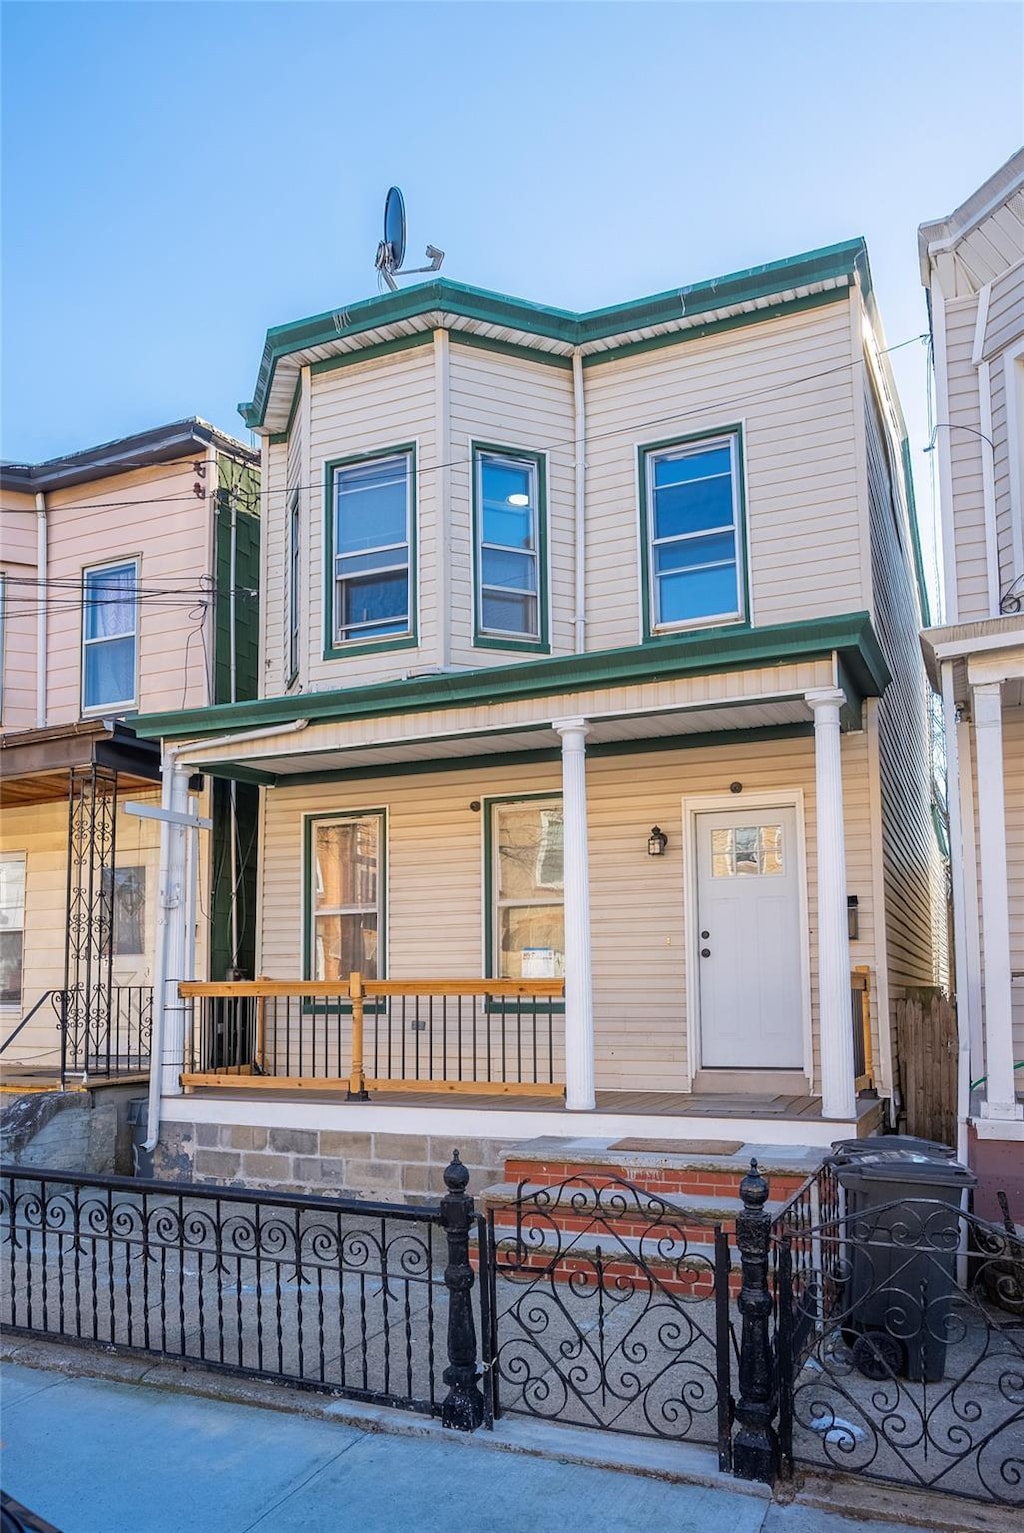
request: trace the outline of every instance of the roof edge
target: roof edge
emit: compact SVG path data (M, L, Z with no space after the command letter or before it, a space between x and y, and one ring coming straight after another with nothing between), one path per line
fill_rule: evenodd
M190 417L59 457L32 464L0 463L0 486L29 493L67 487L174 460L196 449L204 452L208 446L255 465L259 464L259 453L199 417Z

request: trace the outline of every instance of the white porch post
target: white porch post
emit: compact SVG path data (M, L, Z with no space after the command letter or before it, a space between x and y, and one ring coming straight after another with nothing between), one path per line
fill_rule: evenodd
M161 1091L164 1096L181 1094L180 1076L184 1062L185 1005L178 993L178 983L187 976L188 924L192 917L188 895L186 857L186 838L195 833L182 824L165 823L161 827L161 842L166 835L166 852L162 859L161 903L160 916L162 932L158 929L158 941L163 940L162 994L156 1001L162 1013L160 1067ZM187 814L189 770L178 765L172 756L164 767L167 807L176 813Z
M814 716L816 793L819 1014L822 1112L824 1119L854 1119L856 1111L855 1075L850 998L850 972L840 740L840 709L845 699L841 689L822 689L805 694Z
M585 759L585 741L589 726L583 718L555 721L553 727L561 737L564 837L565 1003L566 1107L573 1110L589 1110L595 1107L594 1056Z
M973 685L972 690L977 766L978 813L984 988L985 1095L981 1108L981 1117L1005 1120L1020 1119L1024 1114L1021 1104L1016 1103L1013 1053L1009 911L1006 860L1006 831L1003 766L1001 685L999 681Z

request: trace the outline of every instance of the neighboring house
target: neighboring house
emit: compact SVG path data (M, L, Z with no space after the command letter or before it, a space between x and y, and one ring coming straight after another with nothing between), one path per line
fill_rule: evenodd
M259 533L258 455L198 419L190 419L36 465L3 464L0 473L2 691L0 732L0 1037L9 1074L59 1070L63 1058L57 1016L66 1019L65 1070L93 1074L147 1066L157 908L160 824L125 812L126 801L160 805L160 752L134 735L132 719L141 709L195 707L254 696ZM202 922L196 933L203 973L223 974L233 962L245 963L245 933L232 932L231 881L240 882L254 824L250 789L231 790L196 786L197 801L214 820L213 868L195 869L213 895L213 932Z
M927 684L917 641L923 602L903 424L875 315L865 245L858 240L609 309L579 315L439 280L270 331L246 424L261 435L265 523L259 701L173 710L140 720L139 733L176 751L169 797L182 803L187 771L212 771L261 786L256 972L275 984L200 997L189 1028L169 996L164 1025L163 1133L169 1154L217 1144L195 1162L201 1174L309 1180L316 1163L238 1154L268 1144L333 1156L373 1130L376 1161L424 1158L390 1134L500 1141L541 1133L732 1138L822 1145L873 1126L899 1088L894 1007L907 988L942 982L935 939L942 893L930 808ZM346 1101L354 1010L340 994L354 971L367 980L407 995L365 993L363 1058L371 1101ZM486 977L517 995L468 996Z
M1024 156L1021 150L946 219L920 226L921 277L928 293L934 349L936 416L934 443L939 465L944 588L943 626L925 630L924 647L934 685L942 694L947 738L958 1011L962 1053L960 1114L972 1161L988 1180L1013 1176L1024 1193L1024 642Z

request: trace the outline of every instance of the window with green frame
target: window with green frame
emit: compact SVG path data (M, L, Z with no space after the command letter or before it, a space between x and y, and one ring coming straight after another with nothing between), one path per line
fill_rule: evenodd
M414 536L413 454L409 449L334 466L330 469L333 606L333 645L409 636L413 626L412 587L412 552Z
M354 971L371 980L382 977L385 936L384 886L385 816L382 810L313 817L307 821L307 881L308 922L306 967L308 979L334 984L344 984Z
M745 614L739 432L735 430L716 435L641 449L647 627L651 633L669 632L693 626L741 620Z
M473 444L475 622L477 641L497 647L544 647L547 637L545 546L545 480L543 455Z
M489 971L494 978L537 979L564 977L565 964L563 850L564 841L561 797L552 796L489 801L488 810L488 909Z

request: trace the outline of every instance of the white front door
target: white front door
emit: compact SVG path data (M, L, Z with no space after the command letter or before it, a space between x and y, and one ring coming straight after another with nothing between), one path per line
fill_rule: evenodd
M803 993L801 926L801 879L794 807L698 813L696 817L697 891L697 954L701 1036L701 1063L704 1068L803 1068Z

